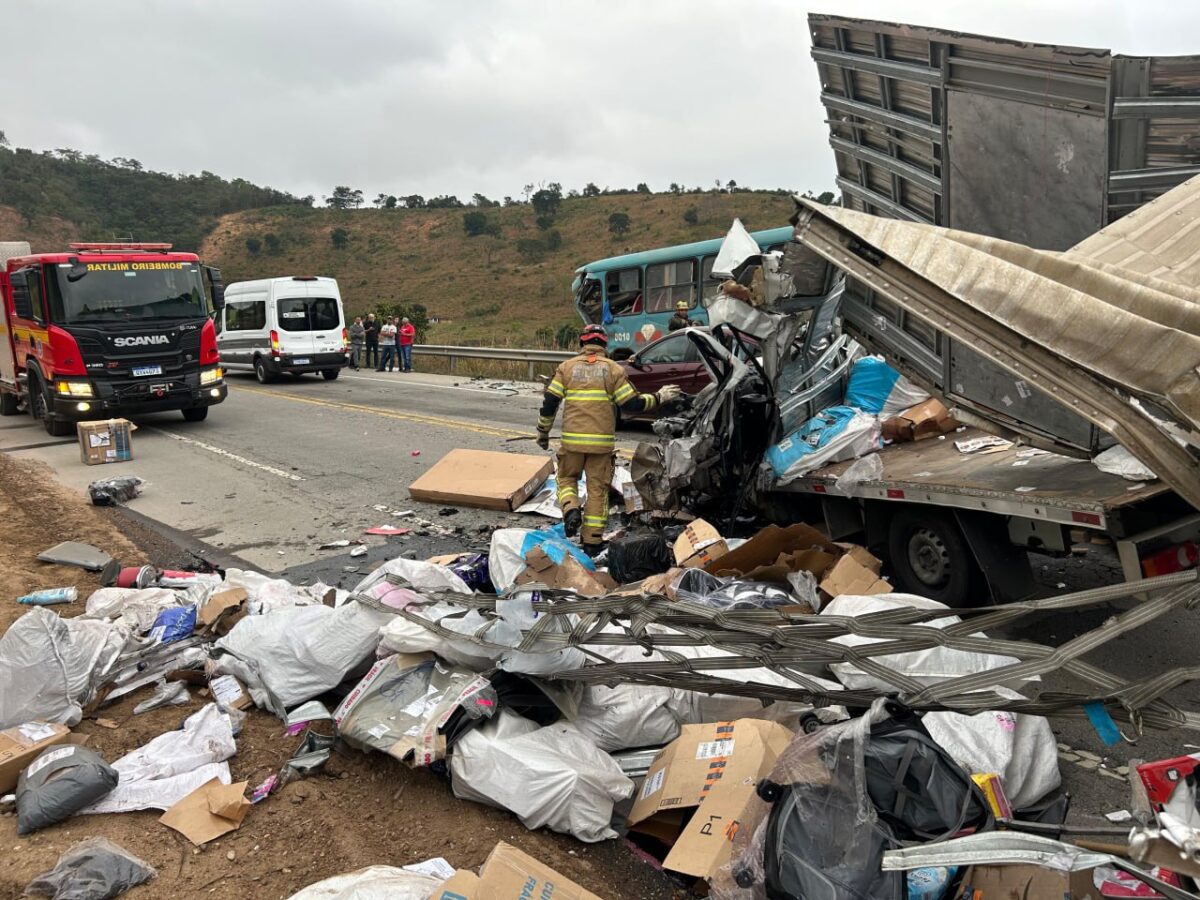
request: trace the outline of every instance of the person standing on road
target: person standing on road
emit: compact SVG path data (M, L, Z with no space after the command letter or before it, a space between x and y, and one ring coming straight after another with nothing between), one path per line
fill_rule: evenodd
M676 310L669 322L669 332L674 332L691 326L692 323L688 315L688 302L681 300L676 303Z
M379 341L380 325L376 318L374 313L369 313L364 324L366 356L366 364L367 368L379 367Z
M348 329L348 334L351 350L349 363L351 370L360 370L365 341L365 330L362 317L358 315Z
M400 358L400 368L402 372L412 372L412 356L415 339L415 328L408 317L403 317L401 326L398 331L398 339Z
M564 403L562 433L557 472L557 500L563 513L565 533L569 538L580 532L583 549L593 557L601 551L607 522L609 499L608 495L614 469L615 427L614 403L630 414L644 412L680 397L679 385L665 385L655 394L638 394L626 377L623 367L606 356L607 334L601 325L587 325L580 336L581 353L559 365L545 392L537 427L537 445L548 450L550 433L560 402ZM581 512L578 491L580 475L586 473L589 488L585 507Z
M385 370L391 372L398 356L397 331L394 318L389 316L380 329L379 340L381 355L377 371L381 372Z

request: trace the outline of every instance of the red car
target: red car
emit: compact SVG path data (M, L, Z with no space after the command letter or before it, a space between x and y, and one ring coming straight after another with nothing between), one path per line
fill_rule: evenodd
M686 331L677 331L647 345L628 358L620 361L630 382L639 393L655 393L666 384L677 384L684 393L695 395L711 382L710 375L694 342L688 339ZM619 416L623 419L652 420L659 415L657 409L643 413L630 415L622 412Z

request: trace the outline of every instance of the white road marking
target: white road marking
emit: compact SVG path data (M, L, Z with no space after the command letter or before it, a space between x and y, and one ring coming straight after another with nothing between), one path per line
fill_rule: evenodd
M418 379L403 379L398 375L394 377L376 377L361 375L352 375L343 370L342 378L390 384L395 385L399 384L427 388L443 389L506 396L523 396L522 392L518 389L512 389L506 388L502 390L447 385L422 381ZM528 396L539 396L536 385L531 385Z
M183 436L161 428L152 428L152 429L177 441L192 445L246 466L257 469L287 480L299 482L305 480L302 476L262 463L247 458L207 443Z

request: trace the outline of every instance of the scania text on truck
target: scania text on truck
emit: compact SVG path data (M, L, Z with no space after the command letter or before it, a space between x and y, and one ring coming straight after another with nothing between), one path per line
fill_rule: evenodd
M212 312L224 303L219 270L201 265L195 253L172 252L169 244L129 243L76 243L66 252L32 254L27 242L0 243L0 300L4 341L0 346L0 415L15 415L23 405L53 435L71 434L77 421L179 409L188 421L204 420L210 407L227 397Z

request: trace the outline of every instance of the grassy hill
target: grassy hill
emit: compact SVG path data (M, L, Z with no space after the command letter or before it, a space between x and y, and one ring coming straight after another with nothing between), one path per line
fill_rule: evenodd
M431 343L533 346L538 328L579 322L569 291L574 269L583 263L618 254L723 236L735 216L753 230L785 225L794 208L789 197L775 193L742 191L731 193L651 194L640 193L564 198L550 229L539 229L534 209L527 204L488 208L327 210L294 206L251 210L224 216L201 245L202 258L221 267L226 282L291 274L313 274L337 277L350 315L372 309L378 303L420 303L441 323L432 325L425 339ZM465 213L485 212L494 233L468 236L463 225ZM608 221L612 213L625 213L631 219L629 232L619 237L609 233ZM694 209L695 225L684 219Z

